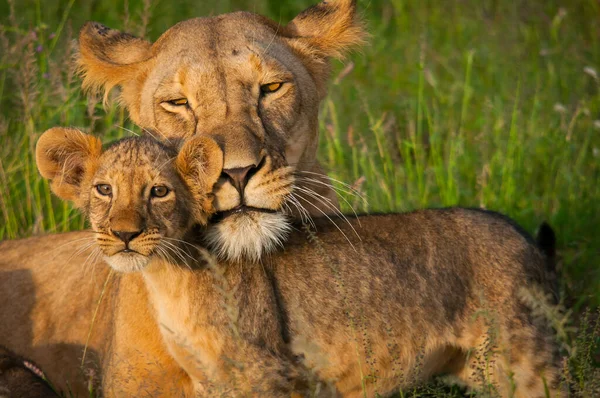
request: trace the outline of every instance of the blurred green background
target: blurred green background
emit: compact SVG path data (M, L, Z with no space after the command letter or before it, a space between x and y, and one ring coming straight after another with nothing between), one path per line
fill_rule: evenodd
M322 105L320 157L331 176L360 190L369 202L349 194L343 210L372 211L405 210L428 206L479 206L509 214L531 232L546 219L558 234L562 287L574 308L600 304L600 214L597 207L600 199L600 70L600 4L595 0L545 1L441 0L361 0L358 5L372 36L368 45L335 67L329 96ZM256 11L284 24L315 1L306 0L164 1L1 1L0 10L0 239L83 227L83 222L74 210L52 198L47 185L38 177L32 153L38 135L54 125L75 126L110 138L130 134L119 126L139 131L114 104L105 111L100 103L86 100L70 65L78 29L89 19L154 40L171 25L183 19L238 10Z

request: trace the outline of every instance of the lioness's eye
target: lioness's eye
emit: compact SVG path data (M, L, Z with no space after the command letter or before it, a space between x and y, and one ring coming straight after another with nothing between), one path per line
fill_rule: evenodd
M170 192L168 188L164 186L153 186L151 190L151 194L153 197L157 197L160 198L164 197Z
M275 92L280 89L283 84L284 83L270 83L261 86L261 92L264 93L271 93Z
M180 106L186 105L188 104L188 100L185 98L179 98L181 99L177 99L168 101L171 105Z
M97 186L96 184L96 189L99 194L103 196L108 196L112 194L112 187L108 184L98 184Z

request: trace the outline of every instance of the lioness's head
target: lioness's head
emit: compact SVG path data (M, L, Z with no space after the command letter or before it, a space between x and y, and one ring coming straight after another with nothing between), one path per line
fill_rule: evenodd
M151 138L141 137L127 138L114 143L104 150L99 139L74 129L54 128L45 132L39 139L36 149L37 166L42 176L50 180L53 192L61 198L72 202L86 214L95 233L95 238L107 261L115 270L126 272L141 270L154 255L169 259L181 257L181 245L187 233L197 224L205 224L213 211L211 191L222 170L222 152L218 145L208 137L196 137L187 141L178 152Z
M96 22L89 22L81 29L79 62L84 88L102 91L106 94L114 87L120 87L120 102L127 108L133 121L139 125L157 132L157 138L166 139L208 135L218 141L224 152L224 168L215 190L215 206L218 215L212 222L210 241L221 255L234 259L243 256L257 258L282 238L286 230L286 219L281 213L286 209L305 208L312 215L331 213L338 205L336 197L315 158L318 134L318 106L325 94L331 58L340 57L351 47L362 40L363 33L355 15L355 0L331 0L308 8L284 27L260 15L242 12L183 21L170 28L154 43L106 27Z

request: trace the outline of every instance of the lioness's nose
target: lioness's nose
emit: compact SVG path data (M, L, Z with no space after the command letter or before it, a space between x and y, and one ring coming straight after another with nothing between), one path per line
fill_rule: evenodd
M223 175L230 180L230 181L242 198L245 187L250 179L260 168L253 164L252 165L245 167L227 169L223 169Z
M136 237L140 235L142 231L113 231L113 234L116 236L126 244L127 244Z

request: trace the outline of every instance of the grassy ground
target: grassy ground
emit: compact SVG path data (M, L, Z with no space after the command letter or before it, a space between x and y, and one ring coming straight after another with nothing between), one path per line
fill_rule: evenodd
M358 3L373 36L369 45L345 64L337 64L329 95L322 108L320 156L333 177L358 187L368 199L368 204L351 196L346 199L359 210L405 210L428 206L481 206L508 214L532 232L545 219L557 230L562 272L561 285L575 311L600 304L600 213L597 208L600 198L600 4L595 0L548 1L455 0L363 0ZM129 134L115 125L136 130L123 112L113 107L105 112L99 103L87 103L69 66L73 39L83 22L91 19L153 39L174 23L186 18L241 9L257 11L284 23L314 1L310 0L257 0L152 2L103 0L84 2L61 0L49 2L27 0L0 2L0 239L20 237L43 231L59 231L82 227L82 221L71 209L52 199L46 184L37 175L32 154L38 134L55 125L71 125L111 137Z

